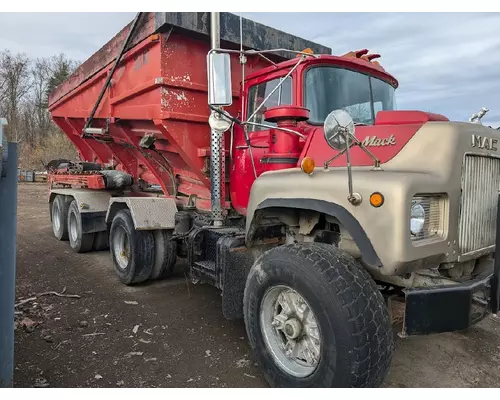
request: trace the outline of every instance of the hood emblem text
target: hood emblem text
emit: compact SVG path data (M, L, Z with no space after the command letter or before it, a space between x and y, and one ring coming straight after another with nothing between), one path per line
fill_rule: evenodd
M366 147L390 146L396 145L396 139L394 134L392 134L392 135L386 138L379 138L376 136L367 136L362 142L362 144Z
M497 149L498 139L483 137L479 135L474 135L473 133L472 138L472 147L478 148L486 150L490 150L497 151Z

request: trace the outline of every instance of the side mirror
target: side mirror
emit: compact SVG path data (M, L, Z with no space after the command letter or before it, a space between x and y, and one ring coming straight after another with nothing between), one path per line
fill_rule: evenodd
M208 79L208 104L214 106L230 106L232 102L231 68L230 63L230 55L226 53L217 53L213 52L208 55L207 61Z
M349 113L342 109L338 109L331 112L326 118L324 124L324 136L328 145L335 150L342 151L351 146L352 142L351 136L355 136L355 128L353 120Z

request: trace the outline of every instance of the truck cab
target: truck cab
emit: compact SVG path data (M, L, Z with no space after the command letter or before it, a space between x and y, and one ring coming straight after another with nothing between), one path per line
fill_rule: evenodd
M370 61L380 56L376 54L368 54L368 50L362 50L341 56L321 55L306 58L289 76L286 76L297 63L296 59L272 65L248 76L244 83L242 97L246 103L243 107L243 118L254 125L247 125L247 134L253 146L251 156L244 132L235 125L233 154L239 165L251 165L250 156L255 164L256 175L251 167L241 170L233 169L232 174L248 180L250 184L263 172L300 166L299 159L303 148L311 143L306 139L316 131L321 131L327 116L333 109L344 109L351 114L356 126L373 126L378 111L392 111L396 109L395 92L398 85L397 80L389 74L377 63ZM294 128L304 136L293 136L286 132L269 129L277 124L266 120L266 110L284 106L300 107L308 110L308 118L295 121ZM248 202L249 191L247 185L241 185L241 178L232 190L232 205L243 214ZM383 151L383 145L373 151ZM268 97L276 87L280 88ZM318 158L317 163L325 160ZM390 138L381 137L382 141ZM358 159L352 161L357 164ZM271 134L273 139L269 142Z

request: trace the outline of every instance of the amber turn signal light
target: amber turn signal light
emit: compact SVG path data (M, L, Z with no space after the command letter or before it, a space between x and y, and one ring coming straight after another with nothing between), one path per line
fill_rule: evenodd
M315 163L313 159L309 157L304 157L301 163L301 168L304 173L311 175L313 172L315 167Z
M377 208L383 205L384 203L384 197L381 193L377 192L375 192L371 194L370 199L370 203L372 206Z

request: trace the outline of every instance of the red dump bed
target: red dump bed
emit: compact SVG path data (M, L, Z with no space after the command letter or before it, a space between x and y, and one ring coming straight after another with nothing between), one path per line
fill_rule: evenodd
M139 184L141 180L148 184L161 186L165 194L173 194L172 178L174 174L178 195L198 195L197 207L210 209L209 177L210 133L208 122L206 55L210 48L209 27L210 13L144 13L135 32L130 49L124 54L92 122L92 127L105 127L108 119L111 141L105 142L90 138L81 139L81 133L116 57L127 36L130 24L83 64L49 96L49 109L53 119L77 147L82 160L114 164L116 168L132 175ZM332 53L330 49L243 18L243 44L245 48L263 49L286 48L299 51L309 47L316 53ZM221 13L221 45L225 48L239 48L239 17L228 13ZM241 70L237 55L233 55L232 66L234 104L229 111L236 115L239 109ZM246 73L269 66L268 62L258 56L246 63ZM145 150L138 145L145 134L155 134L155 150ZM274 61L284 60L284 55L274 55Z

